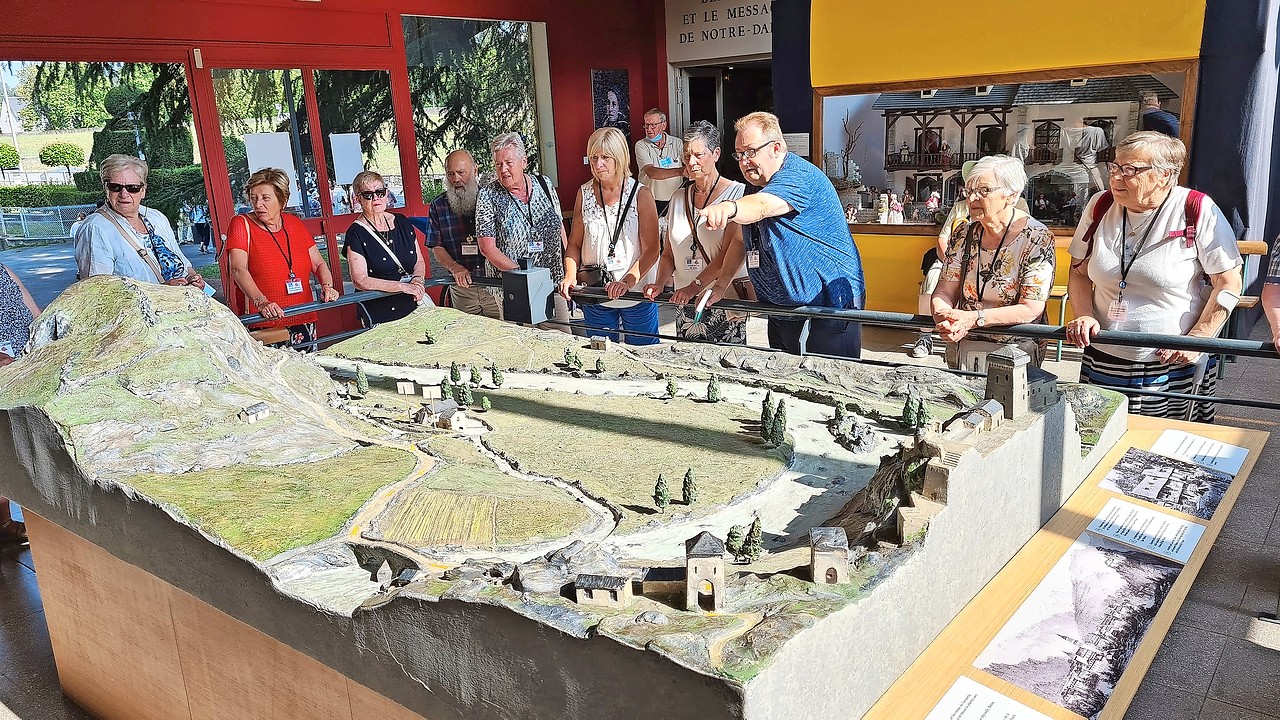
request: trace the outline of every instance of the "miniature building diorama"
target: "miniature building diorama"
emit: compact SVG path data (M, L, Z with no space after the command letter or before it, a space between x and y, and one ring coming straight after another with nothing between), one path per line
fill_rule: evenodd
M1033 412L1040 412L1057 402L1059 398L1059 393L1057 387L1057 377L1048 371L1029 365L1027 369L1029 393L1029 409Z
M721 611L724 605L725 581L724 556L726 549L723 541L704 531L686 541L686 609L690 611Z
M912 505L908 506L899 506L896 511L897 526L899 537L905 540L911 539L926 530L930 521L946 506L942 503L934 501L919 493L910 493Z
M417 382L406 380L397 381L397 393L400 395L407 395L412 396L417 394Z
M987 380L985 398L999 402L1004 407L1004 418L1009 419L1016 419L1026 414L1030 408L1027 366L1030 362L1030 356L1012 344L988 354Z
M465 411L453 400L444 400L423 405L417 412L414 419L416 423L451 430L461 430L465 424L466 418Z
M237 415L238 420L249 424L253 424L270 416L271 411L268 405L264 402L257 402L242 409Z
M574 583L576 601L580 604L616 607L627 607L632 600L632 585L629 577L620 575L579 574Z
M610 346L610 339L605 336L592 336L590 339L590 348L593 350L607 351Z
M811 554L810 565L812 581L816 584L845 584L849 582L849 545L846 530L841 527L815 527L810 530L810 540Z

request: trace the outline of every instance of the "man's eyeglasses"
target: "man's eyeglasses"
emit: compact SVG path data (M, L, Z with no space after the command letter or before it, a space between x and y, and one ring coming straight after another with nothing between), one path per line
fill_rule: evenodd
M740 152L735 152L731 154L734 159L738 161L747 160L752 160L760 150L778 141L771 140L755 147L750 147Z
M387 196L387 189L385 187L370 191L362 191L357 194L365 200L372 200L376 197L381 198Z
M666 121L659 121L651 123L647 122L643 123L643 128L655 128L661 126Z
M1153 166L1138 166L1130 164L1121 165L1113 162L1105 162L1106 171L1111 175L1120 175L1126 179L1134 178L1137 174L1153 169Z
M964 197L971 199L976 198L985 198L1000 188L985 186L972 188L964 187L960 189L959 194Z
M106 182L105 186L108 191L112 193L119 193L126 190L131 194L138 194L141 190L147 186L144 184L125 184L110 182Z

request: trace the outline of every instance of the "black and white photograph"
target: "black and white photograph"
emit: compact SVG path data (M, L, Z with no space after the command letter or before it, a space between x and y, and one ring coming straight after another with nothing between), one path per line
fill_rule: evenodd
M591 73L594 120L594 128L617 127L630 141L631 137L629 98L629 82L627 70L592 69Z
M1232 476L1202 467L1197 464L1136 448L1130 448L1100 482L1101 488L1207 520L1211 519L1232 481Z
M1112 542L1086 532L1079 537L975 661L975 666L1080 715L1094 719L1102 709L1181 570L1180 564Z

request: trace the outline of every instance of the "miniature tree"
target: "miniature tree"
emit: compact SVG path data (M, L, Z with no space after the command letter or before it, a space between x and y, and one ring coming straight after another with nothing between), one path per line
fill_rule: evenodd
M786 429L786 410L785 401L779 400L777 407L774 413L774 426L779 429L777 435L778 444L781 444L782 438Z
M668 378L666 386L666 394L673 399L676 395L678 390L676 382L673 378Z
M584 364L580 357L575 353L573 354L572 363L573 367L577 370L583 370Z
M762 438L767 442L771 439L772 435L774 410L772 404L772 393L770 391L762 403L761 420L760 418L761 428L760 432Z
M495 388L500 388L504 381L503 374L496 364L490 367L491 375L491 381Z
M835 415L834 417L837 425L842 424L846 417L846 412L844 404L840 402L837 402L835 408Z
M682 490L683 500L686 505L692 505L697 499L697 488L694 474L691 468L688 468L684 476Z
M726 540L726 550L737 560L741 559L745 537L746 528L741 525L733 525L729 531Z
M597 358L595 364L595 371L598 373L605 373L605 362L603 358Z
M720 389L717 376L712 375L708 384L706 396L706 400L713 403L721 401Z
M461 384L456 386L458 395L458 401L460 405L469 406L473 403L474 399L473 392L470 386L466 384Z
M904 404L901 421L908 427L917 427L918 402L919 398L914 386L909 392L908 396Z
M459 365L456 361L451 364L449 377L453 384L461 383L461 370Z
M356 368L356 388L358 393L365 396L369 391L369 382L362 364L357 363Z
M653 496L655 504L663 513L668 505L670 501L669 489L664 475L660 473L655 487Z
M933 421L932 414L928 406L922 398L918 398L918 403L916 417L916 428L925 428Z
M424 334L424 342L427 344L433 344L437 341L433 333L430 329L427 329Z
M490 400L488 396L484 395L481 399L481 411L488 411L492 409L492 405Z
M447 399L453 396L453 387L448 377L447 376L442 379L440 384L441 390L441 399Z
M758 560L763 553L762 533L760 517L756 515L748 531L746 539L742 547L742 555L746 558L748 562L754 562Z
M481 372L479 366L472 365L470 369L470 384L478 387L483 383Z
M570 347L566 347L564 351L563 357L565 365L572 365L574 354Z

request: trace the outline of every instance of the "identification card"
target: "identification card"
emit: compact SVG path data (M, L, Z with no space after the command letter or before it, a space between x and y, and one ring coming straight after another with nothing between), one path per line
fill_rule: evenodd
M659 161L659 168L672 168L676 166L676 162L673 158L662 157Z
M610 257L607 261L606 266L611 273L616 277L626 271L628 267L623 258L615 257Z
M16 357L16 353L11 343L0 343L0 355L6 355L10 357Z
M695 272L700 272L702 268L702 259L696 256L692 256L685 259L686 271Z
M462 256L477 256L480 254L477 242L474 237L468 237L461 247Z
M1127 300L1117 300L1111 302L1108 309L1108 319L1113 322L1124 322L1127 318L1129 303Z
M540 253L544 251L545 246L544 241L538 240L536 241L530 241L528 245L528 251L531 253Z
M303 292L303 284L301 280L296 278L294 278L287 281L285 286L287 294L297 294Z
M753 269L758 269L760 266L760 252L757 250L752 250L747 252L746 263L748 268Z

